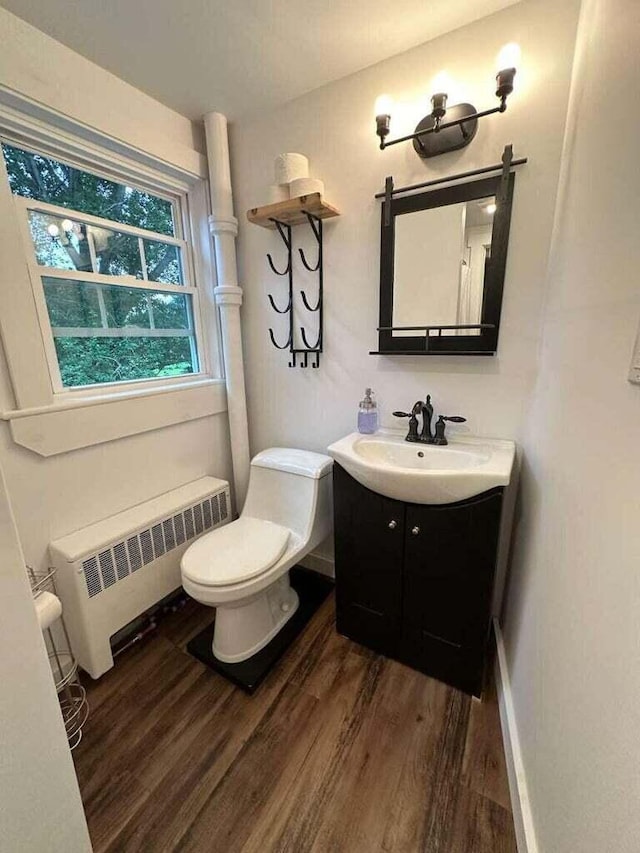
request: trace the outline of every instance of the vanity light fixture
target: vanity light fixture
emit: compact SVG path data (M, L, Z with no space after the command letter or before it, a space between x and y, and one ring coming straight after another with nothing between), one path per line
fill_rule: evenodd
M418 123L414 133L387 141L390 130L391 112L392 108L391 99L386 96L381 96L376 103L376 132L380 140L380 149L403 142L412 140L416 153L422 158L427 158L462 148L469 144L475 136L479 119L492 114L505 112L507 107L507 97L513 92L516 69L520 56L520 49L517 44L511 43L504 46L497 56L496 95L500 100L499 106L480 112L470 103L460 103L447 108L448 92L438 91L431 96L432 111Z
M488 215L494 215L497 209L497 205L495 202L491 202L482 206L484 212Z

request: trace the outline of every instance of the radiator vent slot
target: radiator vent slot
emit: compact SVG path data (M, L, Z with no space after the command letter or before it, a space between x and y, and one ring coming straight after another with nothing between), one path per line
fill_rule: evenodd
M227 493L223 491L191 506L176 514L169 516L102 551L85 559L82 563L88 595L94 597L109 587L169 552L222 523L228 518Z
M99 575L97 558L94 556L86 560L82 564L89 596L91 597L102 591L102 586Z
M142 558L138 536L134 536L127 539L127 547L131 572L137 571L142 565Z
M105 589L116 582L116 578L112 553L111 549L99 553L99 563L102 582Z
M153 561L154 557L151 536L151 530L147 529L140 533L140 542L143 566Z
M121 542L114 546L113 553L115 560L116 571L118 580L121 580L129 574L129 564L127 558L125 543Z

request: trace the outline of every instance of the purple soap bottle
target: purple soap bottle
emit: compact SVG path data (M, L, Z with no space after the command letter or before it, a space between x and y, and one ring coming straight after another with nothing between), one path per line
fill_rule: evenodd
M378 413L377 404L373 397L373 393L371 388L366 388L364 399L359 403L358 420L358 432L365 434L372 434L376 432L378 428Z

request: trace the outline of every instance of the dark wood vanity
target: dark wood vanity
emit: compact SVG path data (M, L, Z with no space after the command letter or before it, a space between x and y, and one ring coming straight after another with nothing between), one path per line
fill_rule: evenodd
M337 630L353 640L471 694L481 696L487 654L504 487L498 487L457 503L430 505L406 503L381 496L358 483L339 464L333 464L334 493Z

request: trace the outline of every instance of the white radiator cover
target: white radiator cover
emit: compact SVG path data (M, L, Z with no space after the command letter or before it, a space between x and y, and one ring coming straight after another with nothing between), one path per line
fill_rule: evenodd
M211 477L204 477L49 543L50 553L56 571L56 582L73 651L80 666L94 678L98 678L113 666L110 638L119 630L181 585L180 560L187 547L203 533L225 524L230 520L230 495L228 482Z

